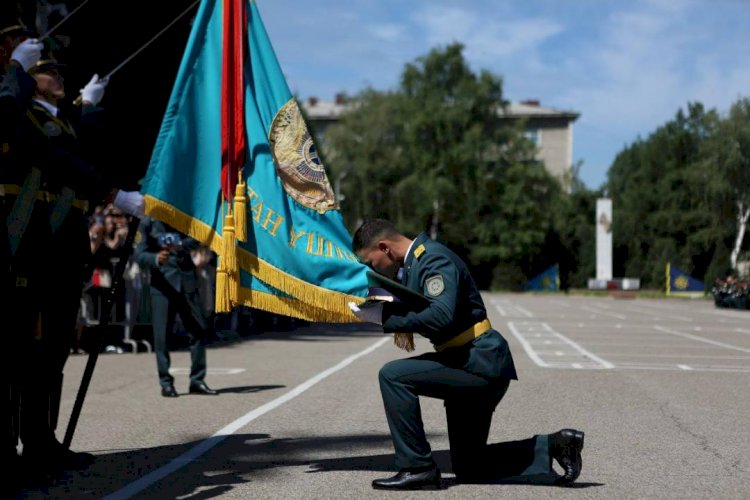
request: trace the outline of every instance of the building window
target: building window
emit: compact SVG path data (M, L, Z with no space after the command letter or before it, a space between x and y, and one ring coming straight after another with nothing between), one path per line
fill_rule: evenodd
M542 140L541 130L537 128L535 129L527 129L524 134L535 146L540 147Z

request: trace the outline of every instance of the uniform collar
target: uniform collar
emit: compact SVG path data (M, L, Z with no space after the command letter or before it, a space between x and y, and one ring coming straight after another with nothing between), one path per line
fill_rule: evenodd
M59 108L55 106L48 102L38 99L33 99L34 102L42 107L50 113L53 117L57 117L58 112Z
M406 257L404 263L404 273L408 275L412 266L414 259L414 251L421 244L430 239L429 238L426 233L422 232L412 242L412 243L408 249Z

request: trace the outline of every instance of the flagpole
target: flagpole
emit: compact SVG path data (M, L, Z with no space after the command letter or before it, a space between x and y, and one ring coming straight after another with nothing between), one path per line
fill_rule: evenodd
M85 5L89 2L89 0L86 0L77 7L50 29L40 37L38 39L39 42L41 42L47 38L59 27L65 22L69 19L79 10Z
M187 9L180 14L142 46L120 63L104 77L99 79L100 82L107 80L156 40L165 32L175 24L199 3L200 3L200 0L195 0ZM73 104L77 106L82 103L82 95L80 95L74 100Z

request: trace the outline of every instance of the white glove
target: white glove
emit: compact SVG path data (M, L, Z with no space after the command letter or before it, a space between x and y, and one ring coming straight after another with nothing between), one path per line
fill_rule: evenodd
M99 80L98 74L94 74L88 85L87 83L84 88L80 90L83 102L89 102L97 106L102 99L104 94L105 88L108 82L108 79Z
M140 192L136 191L129 192L127 191L118 190L113 203L115 207L125 212L138 218L143 218L145 215L145 200L143 196Z
M357 318L365 322L376 323L374 324L382 325L383 302L365 302L363 308L358 307L354 302L350 302L347 304Z
M11 55L11 60L17 61L26 72L37 63L41 57L43 44L36 39L27 39L20 43L13 51Z

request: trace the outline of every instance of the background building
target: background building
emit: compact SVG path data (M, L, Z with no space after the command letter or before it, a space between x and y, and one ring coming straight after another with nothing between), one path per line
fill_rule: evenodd
M500 118L506 120L522 120L525 124L526 135L537 147L536 159L542 161L549 173L568 183L573 163L573 122L579 117L580 113L541 106L539 100L526 100L518 103L511 103L500 114ZM352 107L343 95L337 95L334 101L321 100L315 97L311 97L300 103L315 132L317 140L324 143L327 128L338 121L341 115Z

